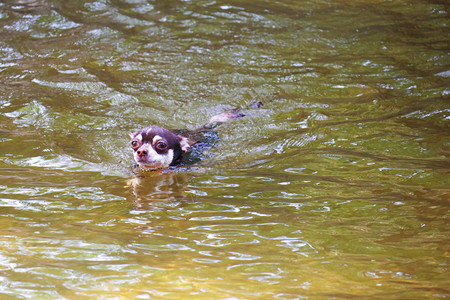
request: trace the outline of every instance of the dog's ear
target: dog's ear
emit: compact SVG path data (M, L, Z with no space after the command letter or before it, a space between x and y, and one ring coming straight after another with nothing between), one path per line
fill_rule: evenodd
M185 137L178 135L177 136L179 140L180 145L183 152L187 152L190 148L190 147L198 142L198 141L190 139L190 138Z

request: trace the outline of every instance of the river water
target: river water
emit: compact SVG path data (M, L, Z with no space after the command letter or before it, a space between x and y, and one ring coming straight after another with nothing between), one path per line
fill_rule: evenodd
M449 126L450 112L448 2L437 0L276 1L262 0L163 0L104 0L82 1L18 0L0 2L0 298L7 299L304 299L374 298L415 299L444 298L449 296ZM136 180L131 171L132 157L127 134L151 123L173 129L195 130L213 115L236 106L245 106L255 101L263 101L263 108L249 110L246 117L218 127L216 146L205 151L203 160L192 166L166 172L155 172Z

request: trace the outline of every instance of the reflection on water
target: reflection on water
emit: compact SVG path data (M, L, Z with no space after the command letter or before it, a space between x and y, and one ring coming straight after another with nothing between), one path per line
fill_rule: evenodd
M50 298L194 298L278 299L371 297L408 298L442 298L448 296L448 173L449 113L448 4L437 1L262 1L65 1L26 0L0 2L0 296L5 297ZM202 160L189 168L148 174L144 178L131 175L132 156L128 147L128 132L153 124L173 129L194 130L216 113L260 100L265 107L250 111L247 117L216 128L219 139L213 147L205 147Z
M133 202L136 209L156 209L152 206L154 203L165 202L176 202L184 199L185 191L187 190L188 182L190 176L180 168L180 170L149 171L145 174L140 176L134 176L129 180L127 182L127 186L132 190L134 197Z

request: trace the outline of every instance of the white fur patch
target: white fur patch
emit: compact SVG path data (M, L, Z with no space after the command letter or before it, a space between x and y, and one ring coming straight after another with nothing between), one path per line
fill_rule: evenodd
M161 140L163 138L161 136L157 135L155 135L152 141L154 144L157 140Z
M143 138L141 134L138 134L135 138L139 140L140 141L142 141L142 137Z
M163 154L159 154L150 146L145 148L148 152L148 156L146 160L144 161L140 160L139 156L138 156L135 151L135 159L139 165L141 167L145 169L156 169L167 168L172 162L174 154L172 149L169 149L167 153Z

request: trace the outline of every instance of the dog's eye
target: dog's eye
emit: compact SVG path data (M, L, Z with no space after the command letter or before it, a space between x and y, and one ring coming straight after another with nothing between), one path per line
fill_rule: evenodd
M139 144L138 141L134 140L130 142L132 143L131 144L132 148L134 148L138 147Z
M166 150L168 147L168 145L164 142L162 141L158 141L160 142L157 142L155 147L156 147L157 150L162 151Z

